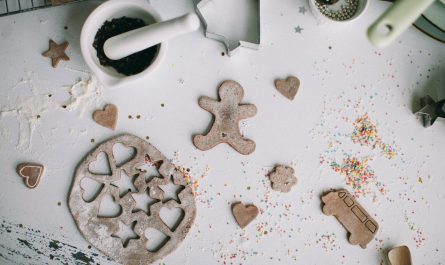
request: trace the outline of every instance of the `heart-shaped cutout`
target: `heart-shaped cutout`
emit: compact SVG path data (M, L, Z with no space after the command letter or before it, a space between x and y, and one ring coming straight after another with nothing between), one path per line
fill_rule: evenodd
M156 252L162 248L170 239L170 237L169 237L162 232L154 228L149 228L145 230L144 234L147 239L147 244L146 246L148 251L152 252Z
M93 119L94 119L96 123L110 129L114 130L116 129L118 114L118 110L116 106L112 104L107 104L104 109L105 110L96 110L93 114Z
M97 175L107 175L111 176L112 174L108 158L108 155L104 152L100 152L96 157L96 159L90 162L88 166L88 169L90 173Z
M176 231L175 230L179 225L183 219L185 215L184 211L180 208L174 207L171 209L166 208L165 206L161 208L160 213L160 217L165 224L169 227L172 232Z
M244 228L251 222L256 218L259 212L258 208L254 205L250 205L246 206L240 202L232 204L232 213L236 221L241 228Z
M118 217L122 212L122 207L118 204L115 201L113 197L109 194L105 194L102 198L99 208L99 212L97 216L100 217L111 218Z
M43 165L27 163L22 163L17 166L17 172L23 179L24 177L25 184L27 187L32 189L36 187L37 187L44 172L44 167Z
M136 148L135 148L131 146L127 146L121 143L116 143L113 147L113 155L115 162L116 166L119 167L132 160L136 155Z
M94 201L100 193L105 185L104 184L97 181L88 177L85 177L81 182L82 193L82 197L84 201L88 203Z
M294 99L297 93L300 86L300 81L297 77L291 76L290 76L286 79L279 79L275 81L275 85L277 90L284 96L290 100Z

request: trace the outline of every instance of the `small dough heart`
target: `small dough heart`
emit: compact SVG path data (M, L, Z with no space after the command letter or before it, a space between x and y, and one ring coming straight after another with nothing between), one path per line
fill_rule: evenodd
M95 122L103 126L111 129L114 130L116 129L117 120L118 116L118 110L116 106L112 104L107 104L104 109L105 110L96 110L93 114L93 118Z
M36 187L38 185L42 175L43 175L44 170L44 166L42 165L27 163L22 163L17 166L17 172L25 181L25 185L30 188L32 189Z
M256 218L259 212L258 208L254 205L250 205L246 206L240 202L239 202L232 204L232 213L236 221L241 228L245 228L246 226Z
M291 76L290 76L286 79L279 79L275 81L275 85L277 90L284 96L290 100L293 100L298 91L300 85L300 81L297 77Z

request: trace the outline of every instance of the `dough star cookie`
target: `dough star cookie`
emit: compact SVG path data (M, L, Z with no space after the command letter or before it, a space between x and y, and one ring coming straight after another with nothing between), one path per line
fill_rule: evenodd
M240 104L244 94L243 89L239 83L229 80L222 83L219 88L218 93L221 100L220 101L207 97L201 97L198 102L200 107L212 113L215 118L213 125L207 135L196 135L193 140L194 145L200 150L205 151L210 149L221 143L226 143L233 147L238 152L244 155L250 154L255 150L256 146L255 142L251 140L242 137L239 127L240 120L246 119L255 116L257 112L256 106L252 104Z
M55 68L61 60L69 61L70 59L66 54L65 52L69 45L69 43L65 42L59 45L52 40L50 40L49 43L49 48L46 52L42 53L42 56L47 57L52 59L52 66Z

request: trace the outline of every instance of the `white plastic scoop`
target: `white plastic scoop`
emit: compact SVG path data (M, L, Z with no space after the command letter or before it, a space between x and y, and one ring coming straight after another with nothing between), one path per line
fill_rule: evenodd
M169 20L156 23L137 29L115 36L107 40L104 44L104 52L107 57L113 60L118 60L173 38L183 34L197 30L200 26L200 21L198 17L195 13L188 13L188 14Z

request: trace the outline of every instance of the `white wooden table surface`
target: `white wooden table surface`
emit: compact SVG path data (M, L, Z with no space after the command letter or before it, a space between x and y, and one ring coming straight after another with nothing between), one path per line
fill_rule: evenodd
M406 245L410 247L414 264L445 264L444 189L445 124L442 119L426 130L412 111L417 98L428 93L437 99L445 97L445 46L412 28L390 47L379 51L367 42L365 32L370 23L386 9L387 3L372 0L366 13L354 23L319 26L309 12L299 13L299 7L309 7L303 0L261 1L262 47L259 51L243 50L233 57L222 56L223 47L220 43L204 38L202 32L195 32L170 41L165 60L159 69L148 78L117 90L99 89L94 98L86 99L71 111L61 107L69 98L68 90L73 84L90 77L80 53L79 38L82 23L96 4L91 1L0 18L0 164L0 217L2 221L0 232L0 264L111 264L81 236L69 212L67 200L75 168L84 156L98 143L118 134L130 133L146 138L175 163L190 169L195 180L199 182L197 202L198 214L190 233L180 247L159 264L380 264L384 261L384 251L393 246ZM345 230L334 217L322 215L320 195L331 188L348 188L342 175L331 168L330 161L340 162L349 155L359 158L370 158L369 167L386 189L386 194L379 193L374 185L368 186L376 195L360 196L359 201L381 226L375 238L365 249L348 244ZM257 105L258 115L242 123L242 132L257 143L257 149L251 156L241 156L225 144L206 152L198 151L191 142L192 135L206 131L212 116L197 105L198 96L216 97L217 85L228 79L236 80L245 88L245 101ZM376 125L382 141L396 149L395 158L389 159L378 149L354 144L350 137L354 121L366 113ZM293 165L299 182L289 194L272 192L266 174L276 164ZM36 190L27 189L15 171L16 165L24 160L45 164L46 172ZM230 204L238 200L257 205L262 213L243 231L237 226L231 214ZM115 103L119 109L118 129L113 132L94 123L90 113L107 103ZM56 70L40 54L47 49L50 37L57 42L68 41L70 62L62 62ZM190 0L151 0L163 18L171 18L194 9ZM274 79L294 75L301 79L301 87L294 101L288 101L274 89ZM297 26L303 28L302 33L294 33ZM29 127L27 114L34 122Z

